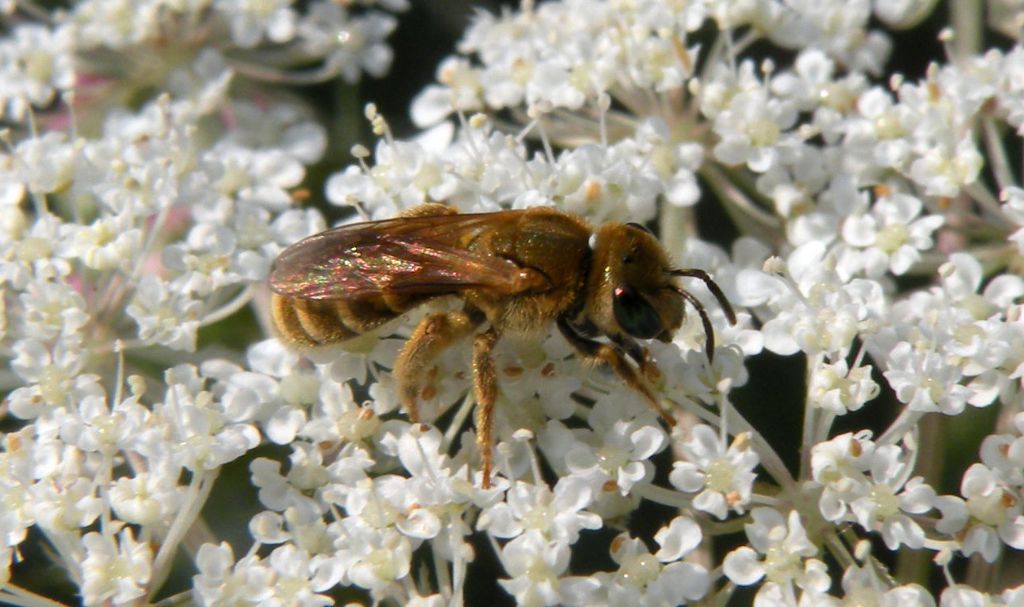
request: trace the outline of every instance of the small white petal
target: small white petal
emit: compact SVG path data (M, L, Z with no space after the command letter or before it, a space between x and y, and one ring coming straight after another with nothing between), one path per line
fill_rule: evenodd
M633 457L636 459L648 459L662 449L667 444L665 433L660 427L652 426L645 426L633 432L630 437L634 447Z
M702 533L700 527L691 519L679 516L672 520L668 527L661 528L655 535L655 539L661 547L654 556L663 562L668 562L678 560L696 548L702 540Z
M723 571L732 582L744 586L754 584L764 576L764 568L757 558L757 552L751 548L745 546L736 549L726 555L723 564Z
M699 491L704 487L705 479L704 475L695 464L688 462L675 462L669 477L670 483L679 490L686 492L695 492Z

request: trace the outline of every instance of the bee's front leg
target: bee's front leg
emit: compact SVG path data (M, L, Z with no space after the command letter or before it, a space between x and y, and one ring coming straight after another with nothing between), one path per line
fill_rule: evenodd
M625 336L612 337L612 341L618 345L638 366L641 375L649 381L655 382L660 378L661 374L657 366L652 360L649 350L639 344L634 340Z
M475 422L478 446L481 452L483 464L483 488L489 488L492 468L493 434L493 410L497 394L497 379L494 361L491 353L500 336L499 332L493 327L475 337L473 348L473 361L474 395L477 401Z
M482 321L477 315L465 310L433 313L424 318L418 325L400 352L396 360L393 373L396 382L399 401L413 422L420 422L417 403L429 383L430 369L444 350L471 334Z
M608 364L613 370L629 387L643 396L651 408L655 410L670 427L675 425L676 421L657 399L646 384L639 371L629 363L622 349L612 345L595 341L577 333L564 318L559 318L557 324L560 331L574 348L584 357L592 362ZM641 349L637 356L641 358L640 366L653 366L646 351Z

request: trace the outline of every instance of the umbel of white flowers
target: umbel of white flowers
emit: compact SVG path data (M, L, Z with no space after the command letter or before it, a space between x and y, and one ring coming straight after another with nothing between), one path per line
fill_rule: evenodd
M1024 314L1024 204L1019 157L1024 115L1023 13L1019 1L948 2L949 28L938 37L944 52L917 76L888 71L901 32L941 18L934 1L559 0L476 14L454 53L408 107L422 133L399 139L372 104L364 111L378 141L352 148L356 161L317 183L306 172L329 149L325 126L348 118L314 112L293 85L385 75L393 63L387 40L407 6L404 1L82 0L55 9L27 0L0 4L9 19L0 41L0 137L0 343L3 427L0 454L0 602L13 605L327 605L339 600L420 607L471 604L478 586L520 605L721 605L746 586L758 605L1021 605L1024 591L1010 575L1024 545ZM391 373L397 353L422 316L449 304L436 302L338 348L301 355L288 350L267 330L265 277L283 247L328 227L321 212L303 202L320 194L358 220L389 218L424 202L444 202L464 213L552 206L601 222L637 222L654 227L678 266L707 270L740 312L734 326L716 306L706 306L716 347L709 361L701 318L691 313L670 342L646 342L645 382L679 421L671 430L608 370L584 364L557 331L501 342L493 355L498 381L494 486L484 489L472 423L471 347L453 347L437 359L416 425L400 410ZM769 355L800 355L799 398L749 388L754 362ZM802 410L792 441L775 445L734 406L745 385L760 411ZM928 464L950 460L957 449L938 419L978 444L948 487ZM717 244L702 239L696 207L717 207L732 226ZM241 469L255 496L249 503L219 490ZM226 504L246 531L209 524L208 517ZM988 428L968 412L992 409ZM938 568L906 565L922 555Z

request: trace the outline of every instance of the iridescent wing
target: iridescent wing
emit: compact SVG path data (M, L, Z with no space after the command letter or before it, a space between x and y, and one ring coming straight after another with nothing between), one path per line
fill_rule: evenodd
M469 288L492 288L515 292L520 267L508 259L474 252L466 249L478 235L501 221L511 219L519 211L506 211L496 213L464 214L406 217L341 226L309 237L285 249L276 260L269 278L270 289L281 295L300 299L321 300L363 297L388 293L399 295L451 294Z

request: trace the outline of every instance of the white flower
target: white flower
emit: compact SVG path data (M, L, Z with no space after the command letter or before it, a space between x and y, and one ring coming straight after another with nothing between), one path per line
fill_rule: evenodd
M796 0L787 3L779 12L767 11L768 15L777 15L778 21L763 24L774 42L786 48L816 47L823 48L831 56L859 71L879 74L890 51L891 41L880 32L868 31L868 21L871 16L871 6L867 0L844 2L840 0ZM761 11L741 5L758 17L763 18Z
M482 472L474 471L475 481L470 481L471 473L462 456L453 459L446 454L442 436L436 428L419 424L407 424L396 420L385 424L381 431L380 444L383 453L397 457L400 464L410 474L409 478L386 477L376 486L366 487L374 494L371 506L382 505L393 510L397 527L401 532L416 538L424 539L434 537L448 524L462 525L458 521L462 511L474 504L485 505L497 500L507 483L501 478L491 478L495 485L489 489L481 488Z
M11 363L11 369L21 378L30 385L16 390L9 396L13 412L20 417L27 419L38 415L45 410L45 406L58 407L66 406L83 366L82 352L78 343L68 340L58 340L52 349L35 339L30 338L17 341L13 347L16 357Z
M932 148L922 157L911 164L910 173L913 179L923 186L926 194L933 196L956 196L963 186L972 184L977 178L983 164L983 159L970 139L961 139L955 147L947 148L938 147Z
M291 7L292 0L277 0L270 2L263 0L214 0L214 8L227 18L230 25L232 40L238 45L244 48L252 47L261 42L264 36L271 42L280 44L289 41L294 35L297 16Z
M42 25L24 23L12 29L0 43L0 114L21 122L32 107L41 108L51 103L57 93L69 90L75 82L72 51L73 47L73 34L71 28L63 27L52 29Z
M813 480L825 487L819 500L819 509L826 520L833 521L841 520L848 512L848 503L860 495L866 493L866 479L863 472L869 468L876 445L867 430L856 434L845 433L818 444L812 449L811 462Z
M706 569L701 565L680 560L697 547L702 540L702 533L695 522L685 517L677 517L656 533L655 540L661 547L654 555L649 552L643 542L624 533L613 539L611 545L611 557L620 566L615 572L600 572L590 579L599 583L598 588L588 588L581 579L566 579L566 594L572 595L569 605L623 605L628 604L651 605L678 605L688 601L697 601L705 596L710 586L711 578Z
M870 464L871 482L866 488L867 492L850 503L850 510L861 526L867 529L880 529L883 538L889 548L894 550L903 544L911 548L921 548L924 542L924 531L909 515L922 514L932 509L935 491L919 477L907 478L912 470L900 448L895 445L885 445L874 449Z
M259 433L252 424L229 419L222 403L206 390L205 381L191 365L180 365L165 372L165 381L168 386L163 401L153 405L154 412L162 424L147 428L135 437L135 449L150 457L168 457L178 465L194 471L212 470L239 457L260 443Z
M37 478L43 478L52 474L63 447L58 441L41 441L34 438L34 426L5 436L3 440L4 449L0 454L0 499L5 505L4 511L0 514L0 546L7 548L17 545L24 541L28 530L36 521L35 514L39 505L35 500L30 490Z
M814 557L819 549L809 541L798 513L794 509L785 517L779 511L769 508L755 508L751 513L753 522L744 526L752 547L746 546L738 548L726 555L723 565L724 574L733 582L739 585L751 585L764 578L765 582L758 591L758 596L769 596L781 592L786 595L786 588L797 587L806 591L822 593L828 590L830 583L824 564Z
M3 254L0 258L0 281L8 284L17 289L24 289L28 281L33 277L43 280L51 280L58 277L67 277L71 272L70 264L66 260L57 258L53 252L60 241L59 235L63 222L52 214L44 214L24 230L20 226L16 230L16 237L9 240L0 239L0 250Z
M327 182L325 188L327 199L338 206L351 206L358 202L361 207L365 208L373 219L380 219L396 215L398 211L431 200L444 200L453 190L456 184L454 177L447 172L442 157L425 149L420 143L382 140L375 147L375 164L372 174L366 174L355 167L334 175Z
M884 310L885 302L880 284L872 280L856 279L846 282L827 264L820 263L825 253L823 242L812 241L796 249L788 258L786 263L793 282L789 283L782 277L775 278L780 282L773 286L771 281L748 272L742 275L738 286L741 294L740 304L759 305L767 301L768 306L777 312L763 327L766 348L779 354L791 354L795 352L845 354L853 340L861 331L872 329Z
M791 69L782 71L771 79L771 91L783 97L791 99L797 103L801 111L812 111L816 114L811 123L821 128L835 127L843 114L863 87L863 76L855 72L845 81L835 81L836 65L820 48L811 47L800 51ZM830 129L825 135L830 140L832 133ZM842 130L837 128L836 135L841 134Z
M73 445L86 452L99 452L112 457L117 451L131 447L138 434L148 426L150 413L147 409L139 404L138 394L134 394L117 403L110 403L106 393L82 395L78 400L77 407L63 415L60 420L60 437L70 445Z
M895 167L905 171L911 155L911 142L907 137L907 127L904 123L910 110L904 106L898 105L889 91L879 87L873 87L864 92L856 102L856 108L859 114L851 119L849 133L849 162L863 172L873 175L881 175L883 167Z
M541 533L536 531L528 531L507 543L501 550L502 562L511 579L500 579L499 582L506 591L513 595L519 605L540 606L561 604L565 599L561 592L562 581L558 578L569 566L570 547L564 543L545 539Z
M923 205L918 198L906 194L894 193L877 200L868 214L849 215L843 222L842 234L845 241L858 249L859 263L869 277L877 277L887 270L897 275L906 273L920 258L920 252L933 246L932 233L942 225L945 219L939 215L920 216Z
M282 213L272 222L270 234L276 243L291 244L310 235L324 230L326 225L322 216L318 211L312 209L304 210L291 209ZM246 236L251 232L247 229L241 241L242 245L246 245Z
M292 505L286 508L283 514L272 511L263 511L251 518L248 527L251 534L257 542L270 545L291 542L297 547L311 554L331 552L332 538L328 531L327 523L322 519L320 512L307 508L303 508Z
M349 384L340 384L336 382L322 382L320 386L316 405L311 412L306 425L300 433L318 442L343 441L361 441L371 438L381 426L381 421L373 407L367 403L361 405L355 401ZM375 384L371 389L371 396L377 391L379 384Z
M998 395L1012 389L997 368L1017 368L1021 359L1017 323L1004 323L999 310L1007 307L1024 289L1024 284L1018 278L1007 275L996 277L978 294L982 279L982 270L979 262L969 254L956 253L938 269L943 284L926 292L920 291L893 306L890 325L878 333L870 342L873 348L888 357L888 369L884 375L901 400L917 411L941 411L947 414L957 414L968 404L979 407L991 404Z
M305 165L313 164L321 159L327 144L327 135L322 125L311 119L306 109L283 100L245 99L232 98L232 117L238 121L237 129L226 132L224 138L218 143L217 148L228 151L235 169L248 165L249 178L259 181L266 177L269 182L284 185L296 170L302 171L301 167L297 167L291 163L297 161ZM204 69L212 71L228 70L223 59L214 55L209 62L213 65ZM216 154L204 154L203 158L215 167L218 163ZM265 175L261 175L261 168L270 171ZM258 202L258 198L252 198L252 202ZM230 185L231 179L223 184Z
M87 533L82 539L85 555L82 565L82 585L83 599L86 604L100 604L107 601L115 605L134 604L135 599L142 597L148 592L147 584L150 580L153 555L148 542L136 542L130 528L125 528L115 537L94 532Z
M321 455L314 445L296 442L291 445L290 464L286 475L282 475L280 462L265 458L255 458L250 465L253 485L259 488L259 500L265 506L273 510L283 511L292 506L305 510L320 511L323 507L306 494L322 488L329 482L330 476L322 461Z
M935 607L935 602L930 593L924 588L916 584L910 584L893 587L888 583L879 578L878 571L869 566L849 566L843 574L842 585L844 593L844 604L853 605L882 605L888 607L904 606L909 607Z
M191 229L184 243L171 245L164 249L162 259L166 268L182 273L182 278L176 282L181 285L183 292L200 297L208 297L214 289L230 284L241 282L241 275L232 262L232 257L236 254L237 240L235 232L224 226L205 223L198 223Z
M942 607L970 607L976 605L998 605L1003 604L994 597L986 593L963 584L955 584L946 588L941 592L939 606ZM1008 601L1007 605L1015 605Z
M273 593L274 574L256 555L250 555L235 563L231 546L226 542L222 542L218 545L204 544L200 547L195 561L198 572L193 579L193 596L200 605L211 607L228 604L258 603L267 600Z
M548 418L565 420L576 412L572 396L585 382L584 372L570 347L561 335L556 330L542 341L527 340L523 341L508 340L499 345L494 354L496 366L501 374L499 381L502 395L508 400L511 406L499 409L499 415L509 420L509 426L529 429L537 433Z
M394 52L384 42L398 24L393 16L377 11L369 11L356 16L350 15L344 7L334 2L320 1L314 3L306 14L301 17L296 27L302 48L308 53L322 57L331 73L338 74L347 82L357 82L363 70L375 78L384 75L390 67Z
M871 379L871 366L862 366L849 370L846 360L840 360L833 364L823 363L813 369L810 380L808 400L816 406L835 414L839 415L858 410L867 402L875 398L880 393L880 387Z
M981 445L980 452L982 462L996 473L1010 485L1019 487L1024 485L1024 440L1024 413L1017 413L1013 418L1013 433L1007 434L992 434L984 438Z
M413 546L411 539L390 527L374 529L368 527L360 521L346 519L341 522L342 528L335 543L335 558L339 560L349 580L356 585L372 590L382 590L397 580L405 579L410 571Z
M37 524L45 530L56 533L74 531L92 524L103 510L102 500L96 495L97 487L95 482L83 477L73 478L66 480L52 479L33 485L30 492L35 503L34 514Z
M960 492L966 501L967 510L971 517L963 542L963 552L968 555L978 553L988 562L993 562L999 554L1001 541L1015 548L1021 549L1024 545L1024 517L1019 493L1007 486L997 473L980 463L975 463L969 467L962 478Z
M80 156L79 146L71 142L61 133L49 132L37 137L30 138L20 142L15 149L15 154L11 157L15 162L15 169L7 178L14 180L29 193L37 195L52 194L63 190L72 185L75 179L76 164ZM51 244L59 244L59 240Z
M280 385L276 378L263 373L247 372L237 366L226 361L211 360L204 364L201 370L204 376L218 380L212 390L222 403L226 421L238 423L260 422L264 433L269 439L278 444L290 444L307 420L305 408L313 398L312 392L316 390L315 384L298 402L288 402L282 398Z
M481 84L478 71L471 67L467 60L456 57L449 57L440 62L436 70L438 81L445 85L427 85L414 99L410 108L410 114L413 121L417 126L425 128L438 124L454 111L459 110L467 113L482 110L481 91ZM510 82L503 89L511 98L499 100L495 105L510 105L522 95L521 86L515 85L509 86Z
M144 0L140 2L134 2L130 0L86 0L76 5L70 17L75 32L80 38L79 44L83 50L102 46L114 49L121 49L129 44L135 43L155 35L159 27L161 14L166 4L157 0Z
M796 108L791 102L768 96L763 88L752 88L737 93L714 117L714 130L721 140L714 148L715 157L727 164L734 165L744 164L756 173L765 173L777 163L780 149L791 143L791 136L784 133L795 124L797 115ZM740 70L752 71L750 64L745 64Z
M917 549L924 545L924 531L912 516L924 514L936 506L936 492L919 477L910 478L912 469L905 449L897 445L875 445L866 432L855 435L847 433L815 446L812 452L812 468L815 481L824 484L825 488L819 500L819 507L823 516L829 521L856 520L864 529L879 531L890 550L902 545Z
M301 163L291 155L277 149L251 149L233 142L224 142L204 153L204 160L218 171L219 175L213 186L219 195L245 204L273 209L284 209L292 203L288 190L298 185L306 173ZM197 217L202 221L215 221L216 217L210 217L201 206L197 211Z
M172 290L169 284L152 275L146 275L140 281L131 302L124 311L138 323L139 331L139 338L148 342L157 343L176 349L190 351L195 349L197 332L199 325L198 313L200 304L183 293Z
M665 448L667 440L664 432L653 420L653 416L645 416L633 421L620 420L602 433L595 435L600 441L593 446L577 442L565 456L565 462L570 472L588 479L596 489L601 489L607 481L615 484L622 495L627 495L635 484L649 482L653 475L653 465L648 458Z
M874 14L885 23L897 29L906 29L913 26L921 19L927 16L936 3L935 0L896 0L898 1L873 2Z
M139 260L143 237L142 231L134 225L134 218L128 212L113 216L105 216L97 219L88 226L73 224L63 226L58 252L61 256L80 259L88 267L102 271L118 269L129 272Z
M922 411L940 411L947 414L958 414L963 411L970 393L967 387L959 383L963 375L961 369L948 363L940 353L925 351L915 351L909 342L900 342L889 352L888 369L885 373L886 378L900 400L908 405L911 410Z
M756 453L749 447L749 438L744 434L740 435L727 447L711 427L701 424L692 428L690 438L680 446L686 461L675 462L669 479L673 486L685 492L700 492L694 499L694 507L714 515L724 520L730 510L742 515L750 501L753 483L757 478L754 469L759 463Z
M184 211L202 209L213 200L209 174L204 170L197 170L199 151L193 137L198 116L184 112L182 107L166 98L159 98L136 113L121 112L111 115L104 125L103 138L86 142L81 150L73 190L76 195L99 204L99 208L114 215L129 214L140 221L158 211L173 212L164 221L172 219L174 209L180 214ZM175 228L172 222L159 227Z
M696 203L699 198L700 192L697 182L696 173L703 161L703 148L694 144L688 144L684 143L672 150L674 172L667 183L665 196L669 202L678 206L690 206ZM658 161L657 156L653 160Z
M13 597L41 540L85 604L133 604L178 591L163 583L176 555L193 555L192 602L205 605L315 606L355 594L365 602L423 607L465 603L481 569L470 561L490 558L508 598L524 605L673 605L726 600L734 586L751 586L755 606L919 605L1021 604L1021 587L996 593L956 583L955 555L1008 562L1024 540L1024 361L1023 196L1014 145L1024 126L1024 50L1018 42L1022 0L991 0L984 24L1011 42L963 54L964 31L940 39L950 50L913 78L888 69L894 29L912 26L940 6L932 0L547 0L478 16L411 109L416 122L436 126L404 141L372 106L364 113L380 142L329 178L326 194L343 222L392 217L425 201L444 202L466 214L552 205L600 221L643 222L656 228L675 267L704 268L742 311L734 327L694 280L684 286L708 305L709 331L692 309L670 342L641 343L653 364L640 369L658 400L701 417L690 434L669 435L645 400L608 369L594 369L555 331L504 339L493 355L501 391L495 413L494 488L482 489L468 348L453 347L428 365L420 413L439 425L407 423L394 392L395 357L424 308L335 348L300 356L272 337L245 350L248 331L265 331L266 276L282 248L329 225L316 207L321 185L305 168L327 152L327 115L280 85L380 76L394 59L386 42L405 0L80 0L60 3L0 1L0 117L6 118L0 167L0 414L8 412L0 442L0 597ZM775 354L805 356L806 435L793 454L801 473L792 479L778 458L787 446L758 435L729 409L765 347ZM925 412L962 413L968 404L1008 410L963 477L958 495L941 495L913 474L915 460L944 457L948 444L918 440L917 422ZM197 551L195 518L223 501L221 468L245 457L263 509L247 525L253 542L237 559L217 528ZM641 519L651 506L746 517L749 544L704 564L712 537L731 526L678 516L661 526ZM900 547L936 551L934 586L896 585L886 563ZM841 434L834 416L871 407L883 391L904 407L887 430ZM610 567L581 556L603 538L610 539ZM247 455L264 442L290 446L284 459ZM668 473L651 463L668 446L680 460ZM734 238L732 258L700 238L708 229L716 240ZM594 337L631 350L623 335ZM703 347L713 335L717 347L712 365ZM253 315L220 322L251 304Z
M477 529L486 529L498 538L514 538L529 530L539 531L545 538L574 545L581 529L599 529L602 524L601 518L583 509L591 502L591 490L583 480L577 477L567 477L559 480L553 491L545 485L539 486L517 481L507 491L506 500L484 509L481 513L477 523Z
M586 99L584 93L571 78L573 66L569 64L568 60L555 58L536 64L532 71L531 78L525 89L525 101L529 107L541 107L544 103L556 107L565 107L571 109L578 109Z
M366 384L369 378L379 378L381 367L392 368L399 351L405 342L401 339L382 337L388 330L372 331L345 342L344 347L333 351L323 359L316 353L310 353L310 357L317 362L324 362L327 366L323 369L323 373L338 383L352 381L358 384ZM389 409L376 411L385 414Z
M114 480L109 491L111 506L119 518L129 523L163 529L169 527L175 515L183 505L185 500L184 489L175 483L175 469L160 468L152 472L142 471L131 477L121 477Z
M1024 585L1018 585L1018 586L1006 589L1001 593L1000 597L1005 604L1014 606L1018 605L1021 600L1024 599Z
M80 331L89 320L85 299L79 293L63 282L42 281L34 280L28 284L20 299L27 334L38 339L52 339L59 335L70 336Z
M699 58L700 45L694 45L682 50L678 41L667 37L652 37L640 39L627 39L629 63L629 76L637 86L652 89L660 93L668 92L681 88L692 75L694 67ZM652 27L659 27L652 23Z
M273 594L265 600L269 605L293 605L297 607L320 607L334 604L332 599L317 592L324 590L314 577L316 573L316 565L305 552L290 545L286 544L273 550L265 561L273 575L270 585Z

